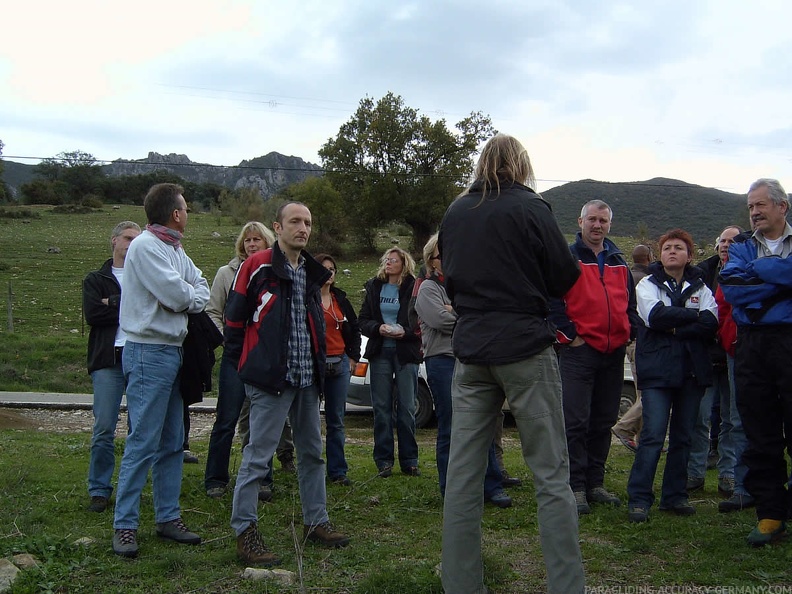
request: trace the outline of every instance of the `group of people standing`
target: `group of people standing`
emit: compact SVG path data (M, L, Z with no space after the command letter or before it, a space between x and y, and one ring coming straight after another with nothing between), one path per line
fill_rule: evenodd
M246 402L249 407L248 435L234 490L231 522L241 560L266 567L280 562L259 533L257 504L289 421L293 432L305 539L330 547L345 546L351 540L328 521L325 481L348 486L343 417L348 379L360 357L361 334L366 336L374 414L374 462L380 477L391 477L397 459L403 475L420 476L415 428L415 396L419 363L424 360L438 415L437 459L440 491L444 495L442 581L446 592L484 592L480 521L485 500L499 505L505 479L495 454L505 401L516 422L524 459L533 472L539 527L550 592L581 593L585 583L578 538L578 514L591 513L591 504L621 505L620 498L605 487L605 465L619 408L625 352L634 352L643 423L627 488L629 521L646 521L654 501L654 477L669 429L668 449L659 508L682 516L696 513L686 494L692 437L705 391L714 382L710 352L717 335L728 356L730 420L738 408L746 439L745 451L735 456L732 494L756 504L759 522L747 539L758 546L783 536L792 504L783 449L792 447L792 398L786 357L792 313L792 229L786 221L789 200L776 180L757 180L747 195L753 233L728 234L732 244L717 267L716 288L692 262L695 247L690 233L676 228L659 238L660 261L646 265L645 275L637 284L618 247L607 238L614 213L606 203L594 199L582 207L576 241L568 247L549 204L531 189L536 179L526 150L515 138L499 133L485 144L469 187L450 205L435 236L424 247L425 274L416 281L413 257L396 246L385 252L376 276L368 281L359 317L334 281L338 268L333 256L306 252L312 222L309 208L293 201L279 207L273 235L262 224L248 223L239 235L236 257L217 273L212 290L179 244L188 216L182 187L158 183L145 198L147 229L125 222L113 229L113 258L85 280L88 323L92 324L88 362L94 383L96 422L89 481L90 495L110 498L113 459L108 455L122 391L128 396L130 430L121 464L115 510L113 548L118 555L137 556L138 507L148 471L152 470L157 534L180 543L197 544L201 538L186 527L179 511L183 430L178 380L188 315L207 310L224 337L217 417L211 436L205 483L208 496L221 498L229 486L228 464L235 427ZM323 462L319 401L325 396L327 465ZM99 403L105 390L118 396Z

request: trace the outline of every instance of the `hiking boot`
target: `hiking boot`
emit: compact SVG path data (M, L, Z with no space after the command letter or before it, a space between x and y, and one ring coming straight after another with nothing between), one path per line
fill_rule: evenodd
M296 472L296 466L293 458L287 458L280 460L281 466L281 470L286 473L295 474Z
M107 509L109 502L108 497L98 496L92 496L91 501L88 507L87 506L88 511L97 512L103 512Z
M621 505L620 499L614 494L606 490L603 486L599 486L588 491L587 496L588 502L595 503L608 504L617 507Z
M184 450L183 455L183 463L188 464L199 464L199 458L189 450Z
M417 466L409 466L411 467L403 468L401 472L405 475L417 477L421 476L421 472Z
M260 485L258 493L258 500L261 502L270 502L273 498L273 494L272 489L270 485Z
M662 511L667 511L682 516L686 516L695 515L696 511L695 507L691 505L687 499L685 499L671 505L660 505L659 508Z
M392 474L392 469L393 469L392 465L385 465L379 468L378 476L382 478L387 478L391 476Z
M349 544L349 537L335 530L329 521L315 526L304 525L304 539L329 547L336 548L344 547Z
M507 508L512 506L512 500L510 496L502 490L499 490L490 495L489 496L485 495L484 501L493 505L499 508Z
M206 495L211 498L218 499L224 496L227 490L227 486L216 486L210 488L206 490Z
M749 534L747 538L748 544L755 547L760 547L776 541L786 536L786 523L780 520L766 519L761 519Z
M522 485L522 480L516 477L510 476L508 472L504 469L500 472L502 472L502 477L501 486L505 488L517 487Z
M156 524L156 533L161 538L171 540L180 544L189 544L196 545L201 543L201 536L189 531L181 518L176 519L165 523L160 523Z
M734 477L727 476L723 476L718 478L718 492L722 495L730 498L733 493L735 486L735 481Z
M237 555L246 565L253 565L261 567L269 567L278 565L282 562L274 553L270 552L264 544L260 534L257 529L256 523L251 522L249 526L237 537Z
M647 521L649 516L648 509L644 507L636 505L631 505L628 509L628 521L632 523L642 523Z
M688 477L686 485L686 490L688 493L693 492L704 489L705 481L705 477Z
M350 486L352 481L345 476L338 476L334 477L331 477L328 479L330 483L345 486Z
M138 546L136 536L138 531L134 529L116 529L113 536L112 545L114 553L120 556L131 558L138 556Z
M591 511L585 492L581 491L577 491L573 492L574 496L578 514L580 515L589 514Z
M755 498L748 494L733 493L730 498L729 498L718 503L718 511L721 513L727 513L735 511L740 511L749 508L754 507L756 503Z

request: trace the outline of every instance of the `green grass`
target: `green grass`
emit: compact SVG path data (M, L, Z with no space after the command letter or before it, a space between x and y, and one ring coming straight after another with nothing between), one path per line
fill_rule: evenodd
M349 548L328 550L309 545L299 552L292 536L292 528L300 535L301 523L296 477L276 470L275 501L260 506L260 527L268 545L283 558L282 568L296 572L302 558L301 585L291 588L241 580L242 565L235 558L235 541L229 525L231 498L211 500L203 492L203 464L185 466L181 502L185 522L202 536L205 543L195 548L159 541L154 534L150 485L144 492L141 505L140 556L136 561L119 558L111 552L112 515L85 512L90 433L61 434L27 430L0 430L0 558L26 551L39 557L40 568L23 572L11 592L15 594L39 592L238 592L441 593L435 569L440 560L442 518L433 447L434 431L419 430L422 477L377 478L371 455L371 416L348 416L348 456L353 487L328 486L328 505L332 521L353 538ZM680 586L699 593L718 586L788 586L792 542L757 550L746 546L745 537L755 522L753 512L717 514L716 476L710 472L705 492L693 498L699 514L687 519L653 511L649 522L638 526L627 523L625 508L595 508L593 513L580 519L580 540L589 587ZM497 594L543 592L544 572L536 520L536 503L528 474L520 459L516 429L507 426L505 436L507 467L526 481L523 487L510 490L516 506L505 510L486 507L483 520L486 583ZM632 455L616 444L608 462L607 485L623 497ZM191 447L205 461L207 439L195 439ZM240 461L240 452L236 444L232 456L232 475ZM95 540L83 547L72 544L84 536Z

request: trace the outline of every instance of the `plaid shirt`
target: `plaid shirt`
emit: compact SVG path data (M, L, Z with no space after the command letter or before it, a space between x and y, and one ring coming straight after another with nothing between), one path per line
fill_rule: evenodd
M288 344L287 379L288 383L297 388L303 388L314 384L313 360L311 351L310 336L307 324L307 312L305 300L307 287L305 263L305 258L301 256L296 271L287 260L286 269L293 283L292 293L290 334Z

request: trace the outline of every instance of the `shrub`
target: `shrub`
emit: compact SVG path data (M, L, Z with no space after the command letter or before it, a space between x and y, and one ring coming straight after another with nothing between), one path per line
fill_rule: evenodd
M0 207L0 218L15 219L36 219L40 218L40 214L32 209L26 208L7 208Z

